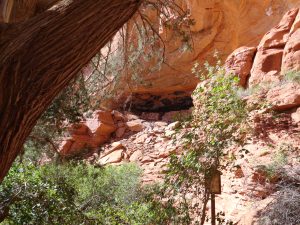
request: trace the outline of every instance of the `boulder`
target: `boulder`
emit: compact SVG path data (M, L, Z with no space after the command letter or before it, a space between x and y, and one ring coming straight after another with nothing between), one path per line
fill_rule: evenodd
M125 135L126 127L120 127L116 130L115 134L117 138L119 138L123 137L124 133Z
M68 129L68 130L71 135L75 134L73 135L89 135L91 132L89 128L86 124L82 123L78 123L76 124L72 124Z
M167 122L159 121L155 122L155 124L154 122L155 126L161 127L165 127L169 124Z
M74 143L74 140L70 139L69 139L62 141L59 148L60 150L60 154L63 156L67 156L69 153L73 143Z
M176 121L168 125L166 129L169 130L174 130L180 127L181 123L178 121Z
M120 142L113 142L111 145L111 150L113 151L117 150L122 149L124 148L123 144Z
M109 135L113 133L113 132L117 130L117 127L113 124L108 124L100 122L99 125L95 131L94 134L99 135Z
M281 76L280 77L282 59L283 51L283 49L264 49L258 51L254 60L253 66L251 70L251 75L249 79L249 86L252 87L256 85L260 85L264 83L277 82L280 80Z
M300 123L300 106L295 112L291 114L291 115L293 122L298 123Z
M120 112L115 110L112 112L114 120L117 121L125 121L125 116Z
M281 74L282 60L285 46L286 46L289 40L290 35L290 31L296 18L298 13L298 9L292 9L286 13L278 25L265 34L260 43L258 47L257 53L255 57L251 71L251 75L249 81L249 85L250 87L261 84L265 82L278 82L281 78Z
M256 53L256 47L241 47L237 49L226 59L225 66L226 72L231 73L238 76L240 79L240 83L239 81L240 86L244 87L245 88L247 84L248 77L250 76L250 72L253 64L254 57Z
M100 124L101 123L97 120L99 119L93 118L89 118L87 119L86 119L85 123L88 128L90 129L91 133L95 133L98 128Z
M92 152L101 145L108 141L109 140L109 136L105 136L101 135L100 136L82 135L72 135L72 137L66 141L63 141L60 147L60 154L65 157L70 157L82 155Z
M88 153L87 150L92 152L100 146L109 140L110 136L117 128L114 123L111 112L100 110L93 113L93 118L89 118L77 124L70 125L69 131L72 137L67 141L62 143L60 149L61 155L70 157L78 155Z
M105 165L108 164L121 162L122 158L123 160L124 154L124 150L117 150L101 158L98 163L101 165Z
M71 147L68 150L65 148L67 151L60 153L65 153L65 155L72 156L72 155L74 156L78 155L81 151L84 151L90 147L91 141L92 140L91 136L79 135L73 135L71 140L70 138L70 141L72 141L72 145L67 145Z
M125 116L125 118L129 121L134 120L138 120L139 118L139 117L133 114L129 113L128 112Z
M109 111L97 110L99 111L96 111L94 112L96 116L95 116L98 120L98 121L103 123L106 124L114 125L114 122L113 117L111 112Z
M105 135L105 136L109 135L114 132L117 128L114 124L111 115L109 116L110 112L109 114L105 114L102 112L96 112L95 115L95 117L90 119L87 119L85 123L89 128L91 130L92 134L101 135Z
M143 121L139 119L135 119L137 120L133 120L126 123L127 126L130 131L138 132L144 129Z
M126 125L125 122L121 121L118 121L117 126L118 128L123 127L127 126Z
M165 132L165 136L169 138L172 138L176 133L176 131L172 130L166 130Z
M100 146L108 141L109 141L110 137L110 135L94 135L90 141L90 144L88 145L92 146L90 147L94 149Z
M139 160L143 155L142 151L138 150L136 151L131 155L129 159L131 163L132 162L138 162Z
M282 111L292 109L300 106L300 84L295 82L296 83L287 83L276 87L269 90L266 97L267 101L273 105L273 109L278 111Z
M276 26L266 33L262 39L258 47L258 50L264 49L279 48L283 49L289 38L290 32L290 31L297 16L299 9L295 8L296 9L292 9L285 14L277 26Z

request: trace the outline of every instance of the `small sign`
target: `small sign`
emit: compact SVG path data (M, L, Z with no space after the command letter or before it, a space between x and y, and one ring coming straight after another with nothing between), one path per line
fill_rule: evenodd
M221 194L221 172L217 170L216 170L214 174L212 174L210 189L210 192L213 194Z
M206 178L206 186L212 195L213 194L221 194L221 172L217 170L213 170L215 171L211 172L210 176Z

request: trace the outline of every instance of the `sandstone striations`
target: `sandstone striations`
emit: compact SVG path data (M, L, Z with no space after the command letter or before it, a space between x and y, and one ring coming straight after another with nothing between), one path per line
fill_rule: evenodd
M136 109L142 111L146 109L154 111L160 111L171 106L173 110L178 110L173 106L184 102L188 102L187 97L196 86L198 81L190 71L196 61L201 65L206 61L214 63L214 54L217 49L219 56L223 61L232 52L240 46L252 46L256 47L265 33L278 23L284 14L293 7L299 7L299 1L295 0L277 0L273 1L249 0L236 1L230 0L212 0L208 1L190 0L183 1L177 0L182 7L187 7L191 12L191 17L194 19L195 23L191 28L193 51L181 51L181 39L173 36L171 31L161 29L160 34L165 43L165 56L167 64L162 64L160 69L154 71L148 68L157 67L157 61L147 64L146 68L138 73L139 77L139 82L124 76L128 84L124 86L121 82L117 88L117 92L121 90L118 97L102 103L104 106L109 108L122 107L125 100L131 100ZM262 73L267 73L260 70L270 61L274 61L274 66L281 67L282 54L286 54L287 60L291 55L283 52L284 45L280 51L270 46L271 49L265 49L256 53L265 58L262 66L258 62L256 71ZM248 52L244 52L244 57L248 57L244 63L243 73L247 72L253 49ZM159 22L153 14L151 20L159 24ZM289 17L291 23L296 12L293 12ZM289 27L283 27L286 25L284 21L284 25L280 29L289 31ZM279 68L269 68L271 74ZM288 47L295 50L297 46L293 46ZM298 62L294 61L286 60L294 64ZM276 29L268 37L276 33ZM243 74L242 78L248 75L249 74ZM297 38L297 33L295 33L294 38ZM245 78L240 82L245 83ZM192 105L187 103L187 108Z
M286 45L290 50L291 46L295 44L289 43L290 39L293 35L292 28L298 13L299 9L294 9L285 14L285 15L278 25L272 29L264 36L259 45L257 53L254 60L251 72L251 76L249 82L249 86L253 86L265 82L280 81L281 71L285 73L287 69L291 70L297 68L290 65L285 65L286 60L283 60L283 54L287 55ZM296 54L289 54L290 59L292 62L297 60ZM291 50L288 51L291 52Z
M288 81L287 78L294 70L295 75L299 69L300 35L300 30L299 21L300 13L298 8L289 11L285 14L279 24L266 33L257 47L257 52L255 53L255 47L241 47L233 52L228 58L225 65L227 71L237 75L241 78L240 85L246 88L248 87L253 89L258 88L265 89L265 97L268 102L273 105L275 110L280 111L289 110L300 106L299 97L300 99L299 91L300 89L299 82Z

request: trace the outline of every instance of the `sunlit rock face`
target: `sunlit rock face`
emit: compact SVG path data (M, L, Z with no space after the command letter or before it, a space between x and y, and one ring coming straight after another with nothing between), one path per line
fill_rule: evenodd
M241 86L252 88L268 86L265 98L269 103L273 105L274 110L281 111L291 110L300 106L300 87L299 83L291 80L287 83L286 79L286 74L293 71L299 71L300 67L300 12L299 8L295 8L288 11L283 17L280 22L264 35L257 48L241 47L234 51L228 58L225 65L227 71L237 75L241 78Z
M167 64L163 64L160 70L149 73L148 69L138 75L143 82L139 84L129 80L128 89L122 85L123 94L117 99L104 102L103 106L110 108L120 107L131 95L159 95L161 99L168 99L169 96L179 91L183 93L182 98L183 102L186 95L197 86L198 80L190 71L195 62L199 62L201 66L206 60L213 64L215 62L214 55L215 51L219 52L218 56L224 61L234 50L242 46L256 47L266 32L277 24L288 10L299 5L299 0L268 0L264 1L258 0L209 0L205 1L199 0L187 0L178 2L181 6L190 10L195 23L191 28L192 36L193 50L185 52L178 51L181 41L180 39L174 39L172 33L165 30L161 30L161 35L165 41L166 51L165 55ZM147 65L153 67L157 65L155 63ZM138 104L135 108L142 108ZM289 54L286 54L286 58L289 59ZM150 99L145 99L145 101L150 101ZM155 21L154 17L151 21Z
M298 11L298 14L294 21L294 22L290 30L289 37L289 39L284 49L282 63L282 71L285 72L292 70L300 70L300 11Z
M248 79L250 75L251 69L253 65L253 61L257 51L257 47L244 47L244 46L237 49L231 54L229 56L226 60L225 65L226 72L229 73L238 75L239 79L240 79L239 83L242 87L246 88Z
M297 70L299 66L299 57L297 57L297 43L299 46L300 38L295 36L299 31L299 28L291 28L296 26L296 18L300 9L296 8L289 11L285 14L279 24L266 33L258 46L258 50L254 60L251 72L251 76L249 81L249 85L252 86L257 85L263 82L272 82L279 81L282 73L287 72L290 70Z
M274 27L264 35L257 47L246 47L244 46L237 49L227 58L225 65L227 71L237 75L241 78L241 86L245 87L250 86L251 87L265 83L279 82L281 80L285 73L292 71L299 71L300 67L300 13L298 8L294 8L287 12L280 21L278 25Z

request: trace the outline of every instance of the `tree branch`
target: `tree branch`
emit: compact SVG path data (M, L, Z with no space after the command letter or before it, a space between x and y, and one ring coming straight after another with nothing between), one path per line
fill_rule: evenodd
M37 120L47 108L54 98L80 71L133 15L143 0L71 0L61 2L50 10L44 12L23 23L18 24L1 33L0 42L0 127L0 182L1 182L21 149Z

